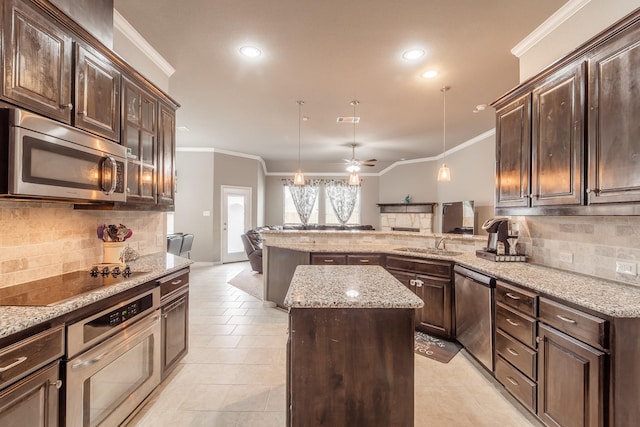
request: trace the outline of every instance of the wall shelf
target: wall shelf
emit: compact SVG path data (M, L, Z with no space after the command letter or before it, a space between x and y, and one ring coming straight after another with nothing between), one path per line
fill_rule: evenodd
M380 213L434 213L434 207L438 203L432 202L430 203L381 203L377 204L380 209Z

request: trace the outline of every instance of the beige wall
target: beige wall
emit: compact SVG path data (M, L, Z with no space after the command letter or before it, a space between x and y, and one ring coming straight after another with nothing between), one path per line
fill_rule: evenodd
M640 6L640 0L591 0L580 10L541 41L526 52L520 59L520 81L524 81L573 50L577 47L636 9Z
M130 212L74 210L72 204L14 201L0 201L0 227L3 231L0 235L0 286L8 286L88 268L94 264L102 262L102 242L97 236L96 231L99 224L123 224L133 230L133 236L125 242L142 256L166 250L165 229L165 214L157 212Z
M432 161L399 164L380 176L379 187L379 203L402 203L406 195L410 195L413 203L426 202L435 202L438 200L436 180L439 165Z
M194 237L191 259L197 261L212 262L214 252L213 225L212 213L216 204L213 199L214 189L214 152L197 152L177 151L176 156L177 190L176 195L176 205L174 217L174 232L193 233Z

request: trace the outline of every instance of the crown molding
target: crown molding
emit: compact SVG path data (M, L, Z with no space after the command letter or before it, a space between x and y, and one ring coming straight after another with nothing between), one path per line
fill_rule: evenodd
M382 176L394 168L398 166L409 164L436 161L495 135L495 129L491 129L487 131L439 155L431 157L414 159L395 162L378 173L357 173L361 176L370 176L378 177ZM268 172L264 160L259 156L214 148L210 147L176 147L176 151L183 152L205 152L218 153L255 160L261 163L265 176L291 176L294 172ZM328 172L324 173L320 172L309 173L305 172L304 176L324 177L328 176L347 177L351 174L348 172Z
M170 63L163 58L144 38L116 9L113 9L113 20L114 28L120 32L146 56L168 77L174 74L176 70L172 67Z
M590 2L592 0L570 0L547 19L531 33L510 50L512 54L519 58L529 50L575 14Z

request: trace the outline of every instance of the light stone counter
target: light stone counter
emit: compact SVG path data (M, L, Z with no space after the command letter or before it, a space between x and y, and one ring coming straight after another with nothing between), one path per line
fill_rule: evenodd
M296 269L284 302L285 307L296 308L419 308L423 306L423 301L403 285L381 266L330 266L300 265Z
M317 239L315 243L308 241L277 239L271 244L267 239L266 245L306 252L342 253L346 252L363 253L377 253L435 259L447 260L492 276L595 311L612 317L623 318L640 318L640 288L630 285L577 274L522 262L494 262L476 257L474 243L486 243L485 239L472 239L467 247L457 245L448 238L447 247L455 246L455 250L460 250L463 254L455 256L448 256L395 250L401 247L433 247L433 236L423 238L421 243L413 237L411 242L402 241L402 235L395 233L384 233L383 237L364 235L356 240L352 234L343 240L336 234L331 235L331 244ZM385 243L385 236L395 243ZM467 238L460 238L461 242L466 243Z
M186 267L193 263L191 260L165 253L159 253L151 255L144 256L135 261L128 263L133 272L144 271L148 273L136 275L130 279L92 291L70 299L53 306L0 306L0 338L2 338L56 318L93 303L156 279Z

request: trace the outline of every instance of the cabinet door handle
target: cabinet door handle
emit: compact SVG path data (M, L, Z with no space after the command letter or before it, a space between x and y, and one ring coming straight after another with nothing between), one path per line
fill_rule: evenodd
M55 380L57 381L50 382L50 385L55 387L57 390L61 389L62 385L62 380Z
M509 298L515 300L520 300L521 298L517 295L513 294L509 292L508 291L505 295Z
M60 105L61 110L62 109L64 109L67 110L65 109L72 110L73 108L73 104L69 103L68 104L64 104Z
M369 260L367 259L360 259L359 262L362 263L369 263Z
M415 286L416 284L415 282L417 281L413 279L411 279L409 283L411 287L412 286Z
M28 357L24 356L17 358L14 362L1 368L0 369L0 373L3 372L4 372L20 364L27 360Z
M506 322L513 326L517 327L518 325L519 327L519 323L518 323L514 321L509 318L506 318Z
M559 314L555 316L563 321L569 323L574 324L578 323L575 320L568 318Z
M177 285L181 283L182 283L182 279L177 280L173 281L170 283L173 285Z
M324 259L324 261L323 259L324 263L332 263L335 261L332 259Z
M78 115L82 116L86 116L87 115L87 111L82 110L84 111L80 111L79 110Z
M509 376L507 376L506 379L514 385L517 386L519 386L519 384L513 377Z
M519 356L519 353L511 348L508 348L506 349L511 355L515 356Z
M422 287L424 283L423 281L417 279L415 282L417 287Z

